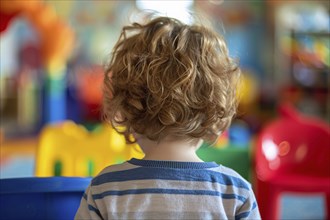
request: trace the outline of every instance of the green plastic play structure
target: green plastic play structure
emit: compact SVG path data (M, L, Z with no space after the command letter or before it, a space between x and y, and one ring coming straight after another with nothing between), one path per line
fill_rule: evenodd
M208 162L213 161L217 163L225 166L231 168L237 172L243 177L250 182L251 178L251 162L252 162L250 154L250 148L248 147L244 148L238 147L234 147L230 146L225 148L217 148L210 146L206 144L202 144L204 145L197 151L197 155L203 160Z

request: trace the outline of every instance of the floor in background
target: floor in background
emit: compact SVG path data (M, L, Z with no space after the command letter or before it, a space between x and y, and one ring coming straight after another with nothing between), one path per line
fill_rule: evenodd
M34 164L38 141L36 137L32 137L28 138L24 138L11 140L0 140L0 178L5 178L26 177L30 177L34 175Z
M0 172L0 178L15 178L26 177L30 177L34 176L34 157L32 156L15 156L17 157L13 157L5 158L7 159L1 161Z

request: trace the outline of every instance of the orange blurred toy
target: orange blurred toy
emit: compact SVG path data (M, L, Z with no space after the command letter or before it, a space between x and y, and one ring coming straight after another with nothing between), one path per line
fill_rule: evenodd
M21 16L27 19L32 25L38 34L40 39L41 57L43 67L46 73L46 93L47 97L45 106L45 118L46 122L57 122L66 119L65 84L66 65L70 55L74 47L74 42L75 36L73 30L63 21L58 17L55 10L48 4L42 1L36 0L20 0L8 1L1 1L0 14L0 32L4 32L7 28L14 17Z

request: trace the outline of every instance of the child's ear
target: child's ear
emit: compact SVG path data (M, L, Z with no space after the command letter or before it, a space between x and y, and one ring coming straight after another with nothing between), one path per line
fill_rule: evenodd
M141 138L141 135L133 131L132 134L133 137L136 142Z
M104 75L104 82L108 83L112 83L112 78L113 74L112 71L109 71L105 70Z
M115 114L114 119L115 122L120 122L124 120L124 118L121 112L119 111L118 110Z
M211 133L211 132L206 135L204 139L208 144L214 146L212 145L216 144L222 133L220 130L218 133Z

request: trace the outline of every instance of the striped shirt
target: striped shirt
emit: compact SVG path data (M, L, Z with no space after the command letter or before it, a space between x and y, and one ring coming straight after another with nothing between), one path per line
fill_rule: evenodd
M204 219L260 219L260 216L254 194L249 183L233 170L217 164L213 162L187 162L159 161L132 159L122 164L110 166L106 168L97 176L92 180L90 186L86 189L79 208L74 219Z

